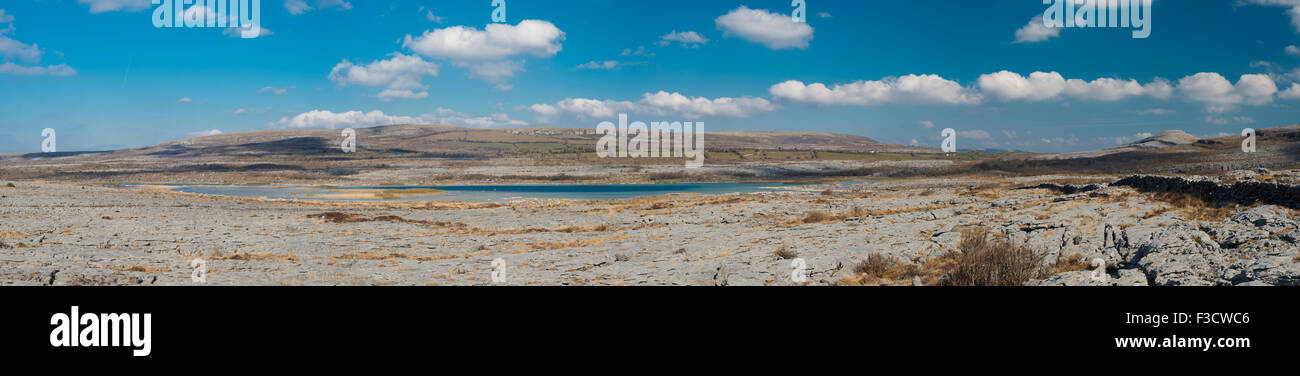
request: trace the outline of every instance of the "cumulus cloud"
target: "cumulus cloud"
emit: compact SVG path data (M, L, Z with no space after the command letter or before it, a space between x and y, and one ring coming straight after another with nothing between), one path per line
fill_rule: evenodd
M326 110L315 110L299 114L292 117L282 117L279 121L268 123L268 127L279 129L330 129L359 128L403 124L439 124L483 128L517 126L527 126L527 122L510 119L507 114L496 114L484 117L474 117L445 108L437 108L435 112L414 117L409 116L389 115L377 110L368 112L352 111L337 113Z
M1045 26L1042 15L1038 15L1031 19L1027 24L1016 31L1015 34L1016 40L1012 43L1031 43L1045 41L1050 38L1057 37L1060 35L1060 28Z
M139 11L153 7L152 6L151 0L76 0L81 4L88 4L90 7L89 11L93 14L117 11Z
M814 28L805 23L795 21L788 15L774 13L763 10L751 9L743 5L715 19L718 29L724 31L724 37L736 37L763 45L774 50L807 48L814 35Z
M0 74L7 74L19 76L76 76L76 71L64 64L44 66L22 66L9 62L0 64Z
M1300 99L1300 83L1293 83L1287 90L1283 91L1278 94L1278 98L1283 99Z
M768 90L773 97L794 102L822 105L845 105L868 106L890 103L899 104L976 104L982 102L982 96L973 90L963 87L955 81L949 80L936 75L908 75L896 78L888 78L877 81L858 81L846 84L839 84L829 87L821 83L806 84L800 81L792 80L774 85Z
M1148 96L1159 99L1167 99L1173 94L1173 87L1169 82L1159 79L1144 85L1132 79L1101 78L1090 81L1079 79L1067 79L1057 72L1033 72L1027 77L1006 70L995 73L981 75L976 82L983 93L1004 101L1021 100L1031 102L1055 99L1063 95L1077 99L1104 101L1114 101L1134 96Z
M1005 71L981 75L977 80L979 88L985 93L1002 100L1013 100L1040 101L1055 98L1065 89L1065 79L1058 73L1033 72L1027 78L1017 73Z
M1291 56L1296 56L1300 57L1300 48L1295 45L1289 45L1284 48L1285 53Z
M352 85L379 87L385 88L376 96L382 100L402 99L420 99L428 97L427 86L422 83L423 76L437 76L439 72L438 64L424 60L417 56L394 53L390 59L374 61L366 65L355 65L349 61L345 60L337 64L331 71L328 78L341 86Z
M349 1L341 0L313 0L309 2L308 0L285 0L284 5L285 9L292 15L300 15L308 11L315 9L337 8L341 10L347 10L353 8Z
M931 121L925 120L927 121L921 121L920 124L922 127L927 129L934 128L935 124Z
M695 31L678 32L674 30L668 34L661 36L661 40L657 43L661 46L667 46L675 42L680 43L682 47L693 48L709 42L709 39L704 37Z
M181 104L187 103L191 103L193 102L192 98L187 97L183 97L178 100L177 103L183 103Z
M606 119L614 117L620 113L632 113L659 116L678 116L690 120L716 116L727 117L745 117L776 110L777 106L766 99L750 97L733 98L727 97L716 98L690 97L674 92L659 91L655 93L645 93L639 101L623 101L577 98L567 98L554 104L535 104L526 108L535 114L540 122L550 122L563 115L569 115L585 119Z
M1208 112L1222 112L1230 110L1240 104L1257 105L1271 103L1274 95L1279 90L1273 80L1266 75L1260 74L1243 74L1235 85L1218 73L1207 73L1203 72L1180 79L1177 85L1177 90L1180 95L1188 100L1205 104Z
M14 21L14 19L13 15L7 13L4 9L0 9L0 23L10 23Z
M1067 79L1063 94L1074 98L1081 99L1104 101L1115 101L1132 96L1148 96L1159 99L1167 99L1172 95L1173 89L1172 85L1167 81L1158 79L1150 83L1143 85L1132 79L1125 80L1110 78L1099 78L1092 81L1086 81L1079 79Z
M520 57L527 56L546 58L556 55L562 48L565 33L548 21L524 20L517 25L501 24L489 24L482 30L473 27L457 26L427 31L417 37L406 35L402 45L423 56L448 60L455 66L468 69L473 77L487 80L505 88L504 83L524 68Z

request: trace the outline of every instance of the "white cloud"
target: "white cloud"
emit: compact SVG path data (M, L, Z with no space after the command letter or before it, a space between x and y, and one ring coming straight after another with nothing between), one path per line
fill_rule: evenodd
M635 102L578 98L568 98L560 101L553 105L547 104L535 104L527 108L538 117L539 122L549 122L562 115L570 115L585 119L609 119L620 113L632 113L659 116L678 116L691 120L714 116L729 117L745 117L776 110L777 106L766 99L750 97L733 98L725 97L711 99L703 97L690 97L674 92L660 91L656 93L645 93L640 100Z
M668 46L674 42L678 42L684 47L691 48L695 48L710 41L709 39L704 37L695 31L678 32L674 30L671 33L661 36L661 40L657 43L661 46Z
M183 97L178 100L177 103L183 103L181 104L187 103L191 103L193 102L192 98L187 97Z
M1219 125L1238 124L1252 124L1256 122L1256 120L1250 117L1242 116L1237 116L1230 118L1211 116L1207 116L1205 120L1208 123Z
M329 129L358 128L402 124L441 124L483 128L513 126L527 126L526 122L510 119L508 115L502 114L496 114L484 117L472 117L466 114L443 108L437 108L434 113L426 114L417 117L389 115L377 110L368 112L352 111L337 113L325 110L315 110L296 115L292 117L284 117L276 122L268 123L268 127L282 129Z
M1004 70L996 73L981 75L978 79L978 86L982 92L1004 101L1019 100L1034 102L1055 99L1062 95L1078 99L1104 101L1114 101L1133 96L1148 96L1159 99L1169 98L1173 92L1172 84L1160 79L1144 85L1132 79L1101 78L1090 81L1079 79L1066 79L1058 72L1033 72L1027 78L1017 73Z
M0 64L0 74L9 74L19 76L72 76L76 75L76 71L64 64L45 66L22 66L9 62Z
M1300 99L1300 83L1293 83L1287 90L1283 91L1278 94L1278 98L1283 99Z
M927 120L925 121L921 121L920 124L923 128L927 129L934 128L935 124L931 121Z
M201 131L188 133L187 136L192 138L196 137L200 137L218 135L222 134L223 132L217 129L210 129L212 130Z
M636 50L629 49L625 49L621 52L620 56L639 56L646 57L655 56L655 54L646 50L645 46L638 46Z
M1143 85L1132 79L1126 80L1107 78L1099 78L1090 82L1079 79L1070 79L1066 81L1066 86L1063 93L1068 96L1081 99L1104 101L1115 101L1131 96L1149 96L1159 99L1167 99L1172 95L1173 89L1172 85L1166 81L1158 79L1151 83Z
M438 16L434 14L431 10L427 10L426 13L426 19L432 22L438 23L440 24L444 21L444 17Z
M94 14L121 10L128 11L139 11L152 7L151 0L76 0L81 4L89 4L90 8L90 13Z
M266 86L256 91L259 93L270 93L276 95L283 95L287 93L287 88L277 88L270 86Z
M833 18L833 16L832 14L828 12L823 11L818 13L818 17L821 18Z
M1295 45L1289 45L1284 48L1285 53L1292 56L1296 56L1300 57L1300 48Z
M306 0L285 0L284 5L285 9L292 15L300 15L306 12L314 9L337 8L341 10L348 10L353 7L348 1L342 0L312 0L310 3Z
M1159 116L1175 114L1177 111L1161 108L1153 108L1145 110L1137 112L1140 115L1148 115Z
M17 59L25 62L32 63L39 62L43 54L42 48L34 44L26 44L0 34L0 54L6 59Z
M223 30L223 34L229 36L239 38L243 38L242 32L248 29L242 28L232 27L228 27ZM258 35L254 38L266 37L274 34L271 30L263 26L264 27L259 27L259 31Z
M774 13L763 10L754 10L743 5L715 19L718 29L724 31L724 36L729 37L733 36L763 45L774 50L807 48L814 35L814 28L805 23L796 22L788 15Z
M1145 139L1150 138L1154 136L1152 133L1148 132L1142 132L1135 134L1135 136L1140 139Z
M846 105L869 106L889 103L902 104L976 104L982 102L982 96L973 90L963 87L957 82L945 79L937 75L907 75L896 78L888 78L878 81L860 81L828 87L821 83L805 84L800 81L791 80L774 85L769 89L770 94L775 98L796 102L823 105Z
M1005 71L982 75L978 79L978 86L983 92L1002 100L1012 100L1041 101L1056 98L1065 88L1065 79L1058 73L1033 72L1026 78L1017 73Z
M599 69L610 70L617 69L621 64L617 61L613 60L603 61L604 62L593 61L576 66L579 69Z
M1019 29L1015 32L1016 40L1012 43L1027 43L1040 42L1060 35L1060 28L1049 27L1044 24L1042 15L1037 15L1024 26Z
M1256 105L1271 103L1274 95L1278 90L1273 80L1266 75L1260 74L1250 74L1242 75L1235 86L1221 75L1217 73L1207 73L1203 72L1183 78L1178 81L1177 88L1178 93L1188 100L1205 104L1207 111L1216 113L1228 111L1241 104Z
M523 62L514 60L525 55L547 58L556 55L562 48L561 42L565 39L565 33L549 22L538 20L523 20L518 25L500 24L488 24L482 31L472 27L457 26L427 31L418 37L405 36L403 46L424 56L447 59L456 66L468 69L472 77L479 78L495 83L504 88L504 82L512 78L515 73L523 69Z
M0 9L0 23L9 23L13 22L15 18L11 14L7 14L5 10L4 9Z
M428 97L427 86L422 83L423 76L437 76L439 71L438 65L424 60L417 56L394 53L390 59L374 61L369 64L360 66L345 60L336 65L329 75L329 79L340 85L355 85L379 87L386 88L376 96L383 100L400 99L419 99Z

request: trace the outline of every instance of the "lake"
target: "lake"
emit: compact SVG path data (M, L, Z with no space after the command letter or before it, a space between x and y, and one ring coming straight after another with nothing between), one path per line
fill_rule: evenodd
M284 199L340 201L439 201L492 202L501 203L513 200L539 198L593 200L619 199L680 193L713 194L748 193L788 190L778 183L674 183L670 184L612 184L554 185L457 185L435 186L376 186L332 187L251 185L175 185L174 191L227 196ZM361 198L374 192L383 192L401 197L392 199ZM432 189L443 192L439 194L422 194ZM418 192L406 196L403 191Z

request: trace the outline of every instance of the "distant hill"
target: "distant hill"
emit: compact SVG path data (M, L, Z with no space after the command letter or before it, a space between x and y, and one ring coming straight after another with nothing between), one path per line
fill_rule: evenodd
M356 129L358 151L376 153L412 153L440 156L491 157L545 153L593 152L599 136L594 129L553 127L493 129L470 128L441 125L422 125L410 124ZM148 147L116 151L112 154L166 157L309 154L337 153L342 138L339 130L266 130L205 136L174 141ZM882 143L865 137L819 132L707 132L704 144L709 151L732 149L826 151L862 153L880 152L899 153L937 153L937 149Z

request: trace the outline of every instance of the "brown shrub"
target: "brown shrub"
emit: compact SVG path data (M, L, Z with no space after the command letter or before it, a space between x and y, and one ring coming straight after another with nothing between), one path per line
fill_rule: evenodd
M946 283L953 286L1019 286L1032 279L1040 278L1046 275L1043 267L1044 255L1035 252L1023 245L1013 244L1004 239L990 239L988 228L980 227L963 233L963 238L957 247L962 251L953 270L948 276Z
M877 253L873 253L857 265L854 271L858 273L880 278L884 278L891 268L898 266L898 262L890 257Z
M780 259L792 259L798 257L798 252L790 249L784 246L782 246L774 251L773 254Z
M806 213L804 217L801 221L805 224L810 223L818 223L831 221L836 220L835 216L834 216L823 211L811 211Z

